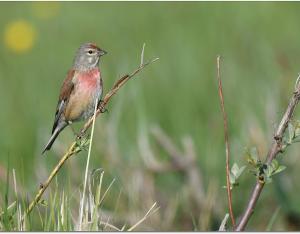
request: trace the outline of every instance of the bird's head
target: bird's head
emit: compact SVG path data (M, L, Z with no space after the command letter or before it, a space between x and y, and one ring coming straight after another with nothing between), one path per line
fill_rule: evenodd
M77 52L75 57L73 66L75 69L82 70L87 70L92 69L98 66L101 55L102 56L106 54L107 54L107 52L99 48L96 44L92 43L85 43L80 46Z

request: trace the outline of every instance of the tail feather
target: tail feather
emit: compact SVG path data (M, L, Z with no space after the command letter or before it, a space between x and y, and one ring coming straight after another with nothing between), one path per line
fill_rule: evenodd
M63 122L59 124L55 129L51 137L48 142L44 148L44 150L42 152L43 155L47 150L50 150L54 142L59 134L68 124L65 122Z

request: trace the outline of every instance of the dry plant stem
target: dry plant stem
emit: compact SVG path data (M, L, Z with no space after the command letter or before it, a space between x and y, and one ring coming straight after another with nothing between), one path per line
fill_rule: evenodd
M281 151L283 135L288 126L288 124L292 117L296 107L299 101L300 95L300 83L298 82L300 75L298 75L297 81L295 86L295 90L290 100L287 108L278 127L274 137L273 142L268 152L265 164L270 164L276 157ZM243 231L245 228L250 218L254 211L256 203L259 197L264 186L264 183L260 182L257 180L256 184L252 192L251 196L244 212L237 226L236 227L235 231Z
M228 202L229 210L231 221L234 229L235 227L235 222L232 205L232 198L230 180L229 174L230 172L229 162L230 158L230 150L228 132L228 127L227 116L224 105L224 99L223 94L221 77L220 72L220 61L221 57L219 55L217 58L217 73L218 85L218 89L220 100L223 117L224 130L224 134L226 151L226 183Z
M89 146L87 159L85 172L84 183L83 193L81 206L80 208L79 225L79 231L81 231L82 225L83 210L85 198L85 194L87 182L88 171L90 158L91 152L92 143L94 134L94 130L96 114L97 106L97 102L96 100L94 108L94 112L92 120L92 126L90 142Z
M60 169L68 159L69 158L76 153L78 152L76 151L75 151L77 143L74 141L59 162L52 171L49 176L47 180L42 184L41 185L39 190L34 199L30 204L25 213L24 217L22 219L22 223L24 220L25 216L29 215L33 209L40 200L43 194L48 187L52 180L58 172ZM105 107L114 94L130 79L137 74L147 66L152 63L158 60L158 58L155 58L146 63L142 64L133 72L129 75L125 75L118 80L114 85L110 91L106 94L101 104L98 108L96 114L97 117L101 112L102 114ZM91 125L93 121L93 115L86 123L80 132L81 132L81 136L86 132Z

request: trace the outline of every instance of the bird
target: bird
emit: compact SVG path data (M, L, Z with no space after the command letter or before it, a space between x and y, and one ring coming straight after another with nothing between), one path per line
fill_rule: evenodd
M94 114L95 102L98 105L101 100L103 91L103 83L99 66L100 58L108 52L100 48L94 43L89 42L81 45L77 51L71 68L68 72L66 77L61 87L56 110L53 127L52 128L52 135L41 153L43 154L48 150L50 150L57 137L60 133L66 127L74 122L86 120Z

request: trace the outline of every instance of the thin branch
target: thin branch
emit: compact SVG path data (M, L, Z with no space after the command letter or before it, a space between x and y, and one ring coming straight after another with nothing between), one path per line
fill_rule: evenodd
M221 107L223 116L224 134L226 151L226 183L228 202L229 210L231 221L234 229L235 227L235 222L232 205L232 198L230 180L230 176L229 178L230 172L230 166L229 168L230 160L230 148L229 144L228 127L227 116L224 105L224 99L223 94L221 77L220 72L220 61L221 57L219 55L217 58L217 73L218 85L218 89L220 100Z
M22 219L22 222L24 222L24 218L30 214L33 209L40 200L43 194L48 187L51 182L60 169L69 158L80 151L80 149L77 145L77 141L74 141L58 163L54 168L50 174L48 178L44 183L40 185L40 188L35 197L26 210L26 211ZM145 67L158 60L160 58L155 58L143 64L142 64L135 70L130 74L125 75L118 80L113 86L111 90L106 94L103 100L99 106L96 112L96 116L104 112L106 106L112 97L112 96L116 94L121 87L129 80L145 68ZM83 128L82 128L80 132L81 134L77 138L77 140L81 138L85 133L91 125L93 121L93 117L91 117L85 124Z
M300 97L300 82L299 84L300 73L297 78L294 91L287 108L278 127L274 137L273 142L268 152L267 157L264 163L268 165L272 162L272 160L276 158L278 154L282 152L282 140L284 133L287 128L289 121L291 120ZM236 227L235 231L243 231L245 228L253 212L254 212L255 206L259 197L264 186L264 183L258 180L257 181L251 195L245 210L237 226Z

